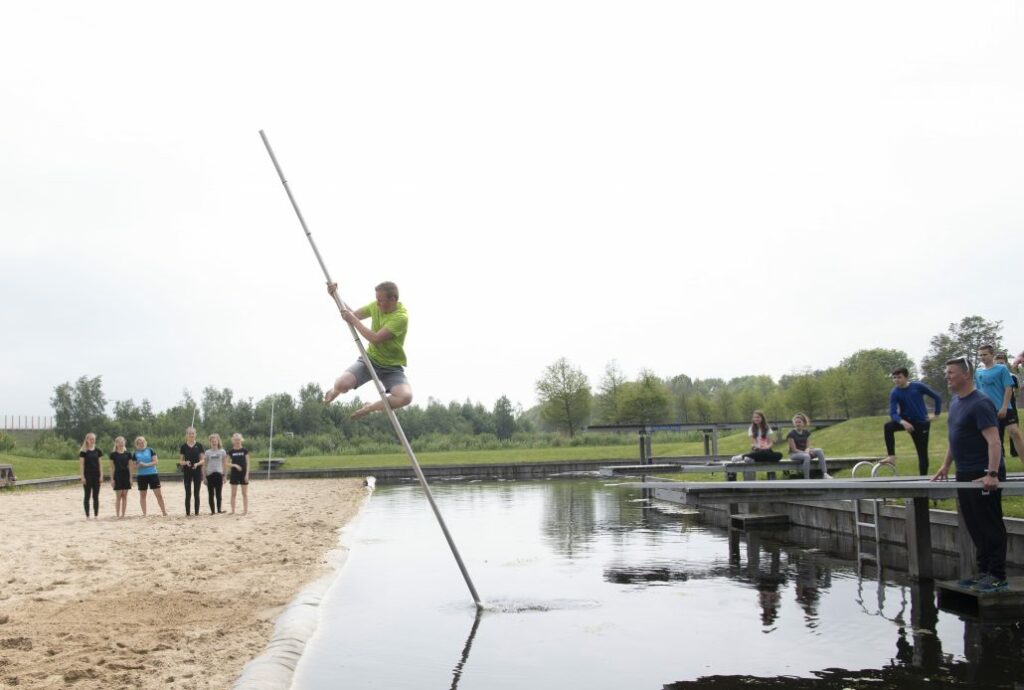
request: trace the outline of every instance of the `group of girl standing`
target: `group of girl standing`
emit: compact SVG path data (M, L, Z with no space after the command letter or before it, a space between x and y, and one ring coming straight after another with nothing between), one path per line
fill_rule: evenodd
M232 434L232 447L224 450L219 434L209 435L210 449L196 442L196 430L190 426L186 431L185 443L181 444L178 464L182 472L185 491L185 515L200 514L200 485L207 485L210 514L223 513L221 495L226 469L231 487L230 512L235 513L237 488L241 487L244 515L248 511L249 452L243 445L243 438L239 433ZM158 456L142 436L136 437L133 451L127 451L125 437L118 436L110 456L110 479L116 495L115 508L117 517L125 517L128 492L131 488L131 469L135 469L142 514L147 515L147 493L152 490L163 515L167 515L157 468ZM90 517L90 502L93 516L98 517L99 489L105 478L100 460L105 455L96 445L96 434L87 433L79 453L80 477L84 492L83 505L86 517Z

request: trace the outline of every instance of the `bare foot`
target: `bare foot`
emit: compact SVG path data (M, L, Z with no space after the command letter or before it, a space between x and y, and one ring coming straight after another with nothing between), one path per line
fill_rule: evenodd
M368 403L362 407L351 414L350 418L354 420L359 419L368 415L375 411L371 409L373 403Z
M895 465L895 458L892 456L887 456L880 461L881 464Z
M332 388L327 391L324 396L324 405L330 405L333 401L339 394Z

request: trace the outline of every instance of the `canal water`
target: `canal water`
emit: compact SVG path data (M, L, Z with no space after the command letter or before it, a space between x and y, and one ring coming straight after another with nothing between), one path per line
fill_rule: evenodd
M704 524L700 516L682 507L650 500L639 490L593 479L554 479L543 481L450 483L433 486L436 499L486 607L479 615L419 485L380 486L347 536L352 549L346 565L324 600L320 623L297 668L293 687L299 690L345 688L502 690L772 687L857 688L1019 687L1024 677L1024 632L1017 621L984 622L936 610L932 588L888 579L858 578L855 564L820 550L814 543L789 543L786 530L765 534L743 534Z

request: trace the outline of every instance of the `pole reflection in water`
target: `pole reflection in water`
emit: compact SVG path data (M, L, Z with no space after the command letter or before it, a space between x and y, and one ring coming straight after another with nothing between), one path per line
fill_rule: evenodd
M462 673L465 666L468 661L471 648L481 621L483 609L477 608L475 612L474 620L468 637L463 648L461 658L454 668L452 674L452 682L450 686L450 690L457 690Z

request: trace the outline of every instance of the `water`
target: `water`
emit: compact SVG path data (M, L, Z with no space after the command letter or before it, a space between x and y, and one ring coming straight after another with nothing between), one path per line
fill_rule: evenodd
M294 688L459 688L466 690L581 688L799 687L1014 687L1013 679L1024 679L1024 637L1018 623L984 624L934 610L934 594L928 586L857 579L854 564L821 552L812 544L787 544L785 531L770 536L742 535L702 524L700 517L676 506L645 501L639 491L594 480L564 479L544 481L449 484L433 487L438 503L487 609L480 616L418 485L380 486L354 528L349 562L325 599L320 625L296 671Z

